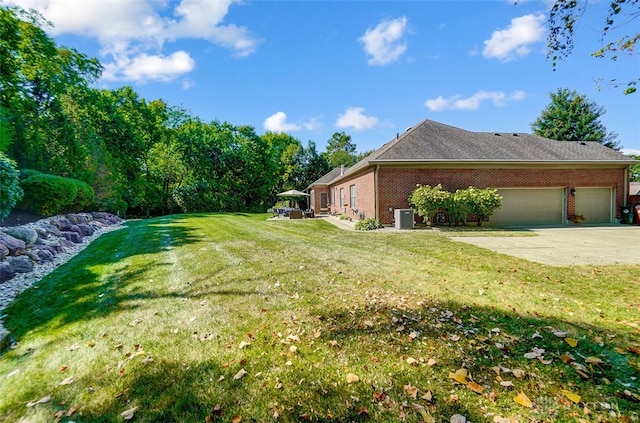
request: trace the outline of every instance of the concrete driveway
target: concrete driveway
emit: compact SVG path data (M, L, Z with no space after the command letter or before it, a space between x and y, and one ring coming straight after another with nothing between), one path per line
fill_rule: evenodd
M640 226L634 225L614 225L610 226L590 227L589 226L553 228L531 228L536 236L510 237L451 237L456 241L467 243L498 252L541 263L556 266L583 265L590 264L599 265L622 264L640 264Z

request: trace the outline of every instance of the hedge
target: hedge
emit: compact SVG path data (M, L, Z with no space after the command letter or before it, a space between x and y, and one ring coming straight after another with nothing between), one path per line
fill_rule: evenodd
M44 216L49 216L59 214L63 212L76 212L81 211L93 203L94 197L93 189L87 184L81 181L75 179L42 173L34 171L29 171L30 176L20 182L25 194L20 206L22 208Z

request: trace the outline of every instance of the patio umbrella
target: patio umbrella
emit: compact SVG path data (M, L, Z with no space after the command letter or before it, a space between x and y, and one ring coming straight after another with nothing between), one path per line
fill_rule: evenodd
M294 197L307 196L311 195L294 189L292 190L291 190L283 192L276 194L277 196L286 197Z
M294 190L290 190L276 194L277 196L282 197L290 197L288 198L297 197L302 197L311 195L303 192L293 189Z

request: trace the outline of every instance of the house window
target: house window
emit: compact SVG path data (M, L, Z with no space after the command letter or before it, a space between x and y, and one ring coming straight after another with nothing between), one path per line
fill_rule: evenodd
M356 186L354 185L350 185L350 207L353 209L357 208L356 207Z
M345 199L346 201L344 194L344 188L340 188L340 207L344 207L345 205Z
M334 206L336 205L336 194L337 188L334 188L334 189L330 191L331 195L331 197L330 204Z

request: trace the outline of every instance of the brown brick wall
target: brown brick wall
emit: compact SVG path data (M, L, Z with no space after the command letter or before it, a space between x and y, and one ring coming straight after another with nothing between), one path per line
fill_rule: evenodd
M359 175L352 179L332 186L331 189L335 190L335 204L331 203L331 212L342 214L357 221L364 213L364 218L375 218L375 173L373 167L365 173ZM356 204L354 208L350 201L350 185L356 185ZM347 206L340 208L340 188L344 189L345 202Z
M482 188L549 187L592 187L603 186L616 188L616 213L619 217L620 207L623 203L624 197L624 170L608 168L592 169L576 169L540 168L523 169L519 168L422 168L398 168L388 167L380 168L378 178L379 192L380 221L385 224L391 224L393 216L388 212L388 208L409 208L408 197L418 184L431 185L442 184L443 189L450 191L467 188L471 186ZM568 214L573 213L574 208L573 197L569 196L568 207ZM371 196L375 195L372 189Z

